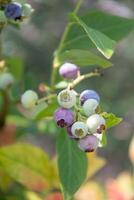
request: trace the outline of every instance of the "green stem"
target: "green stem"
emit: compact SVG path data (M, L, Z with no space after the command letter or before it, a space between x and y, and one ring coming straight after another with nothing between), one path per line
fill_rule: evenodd
M65 29L61 39L60 43L56 52L55 51L55 55L56 55L60 52L62 48L67 35L68 35L68 33L70 29L73 24L72 22L69 22ZM53 64L52 68L51 81L51 87L54 92L54 86L56 81L57 69L54 64L54 61ZM75 8L73 12L76 14L79 10L81 5L82 4L84 0L79 0L77 3Z

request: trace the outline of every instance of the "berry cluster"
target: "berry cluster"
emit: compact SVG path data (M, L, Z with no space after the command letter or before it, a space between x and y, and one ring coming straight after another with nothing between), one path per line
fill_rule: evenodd
M33 9L30 4L24 3L26 4L21 4L17 2L9 0L0 0L0 12L3 12L3 23L5 22L7 24L9 20L10 22L19 20L20 21L24 21L22 20L30 16L33 11Z
M101 144L102 136L106 128L106 123L104 118L99 114L100 110L99 104L100 100L100 98L98 94L93 90L84 90L80 95L73 90L73 89L68 88L63 90L58 94L57 99L58 102L60 106L55 112L54 114L54 118L58 126L62 128L66 128L68 134L70 138L77 140L78 144L78 147L82 150L86 152L92 152L98 148L96 147L101 146ZM78 76L80 72L78 67L77 66L70 63L65 63L65 64L61 66L59 72L62 77L69 79L74 79Z

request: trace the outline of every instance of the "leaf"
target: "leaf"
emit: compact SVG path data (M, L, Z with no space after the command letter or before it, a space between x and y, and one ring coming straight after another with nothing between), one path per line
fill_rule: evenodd
M66 62L71 62L81 67L84 66L88 66L97 65L104 68L110 67L112 64L112 63L92 53L86 50L74 49L70 50L69 50L62 53L58 56L55 58L54 63L55 67L59 67L61 65Z
M40 120L47 117L53 117L53 115L58 106L57 102L55 101L51 103L48 105L48 106L41 109L40 112L38 112L35 116L35 120Z
M101 115L105 118L106 122L107 129L108 128L110 128L117 125L118 124L122 121L122 118L117 117L117 116L112 113L103 112Z
M10 145L6 147L2 147L0 150L0 169L16 181L22 184L32 190L39 191L41 191L47 188L51 188L55 185L55 181L57 178L56 171L48 157L47 154L40 149L31 145L18 143L14 145Z
M113 56L115 45L115 41L114 41L101 32L92 28L91 28L85 24L82 20L75 15L74 14L72 15L73 17L77 22L84 30L89 38L94 44L97 48L107 59L111 58L112 54Z
M87 170L87 158L85 153L80 150L77 146L77 145L76 141L70 139L65 131L64 130L60 132L58 136L57 146L58 162L58 166L59 174L65 199L66 200L70 200L74 194L79 188L85 179L86 178Z
M134 30L134 19L129 19L117 16L112 15L99 11L92 11L88 12L80 18L87 26L97 30L103 33L109 37L113 40L118 41L125 37L133 30ZM82 27L81 27L77 24L72 23L70 30L67 35L66 39L63 44L62 49L62 51L68 50L73 48L78 49L89 49L93 48L93 44L89 39Z

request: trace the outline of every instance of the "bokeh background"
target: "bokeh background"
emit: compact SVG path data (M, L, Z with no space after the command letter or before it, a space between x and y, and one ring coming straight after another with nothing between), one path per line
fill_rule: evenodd
M95 89L101 96L101 103L103 108L108 112L112 112L119 116L123 117L123 122L114 128L107 132L108 143L106 148L99 150L98 154L106 159L107 163L92 179L102 184L111 178L115 178L123 171L132 171L132 166L128 154L128 150L129 144L134 133L134 32L131 32L128 36L117 45L115 53L112 59L114 66L104 71L103 77L90 79L83 82L77 88L80 92L85 88ZM74 0L29 0L35 10L33 15L30 20L22 25L20 30L9 27L4 30L2 34L3 40L3 52L6 57L20 57L25 65L24 72L25 74L24 79L25 85L22 90L30 88L38 90L38 85L45 82L49 84L53 54L57 47L62 33L66 25L68 17L68 13L72 11L76 1ZM106 12L111 13L129 18L134 18L134 0L121 0L117 1L107 0L85 0L80 12L81 14L87 10L97 9L106 11ZM22 132L18 133L19 137L19 140L24 140L40 146L46 150L52 155L55 151L55 140L53 136L48 134L47 130L42 128L43 124L39 124L43 131L37 133L37 126L32 124L31 129L27 130L28 135ZM86 67L83 71L89 71ZM52 129L52 135L54 130Z

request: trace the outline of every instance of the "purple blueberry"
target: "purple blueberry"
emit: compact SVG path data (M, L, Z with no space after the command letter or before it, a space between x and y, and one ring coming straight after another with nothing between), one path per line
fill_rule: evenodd
M96 136L92 135L89 135L79 140L78 145L78 146L82 151L87 152L92 152L96 150L99 144L99 140Z
M80 99L82 106L86 100L90 99L94 99L98 101L99 103L100 99L100 98L97 92L93 90L84 90L80 95Z
M5 16L10 19L14 19L15 20L20 18L22 14L22 8L21 4L14 2L7 4L7 6L5 8Z
M75 65L70 63L66 63L62 65L59 70L59 74L65 78L70 79L74 79L78 76L79 70L79 68Z
M61 127L61 128L71 126L73 123L75 119L75 116L72 110L63 108L59 108L55 111L54 116L54 118L57 123L57 125Z

